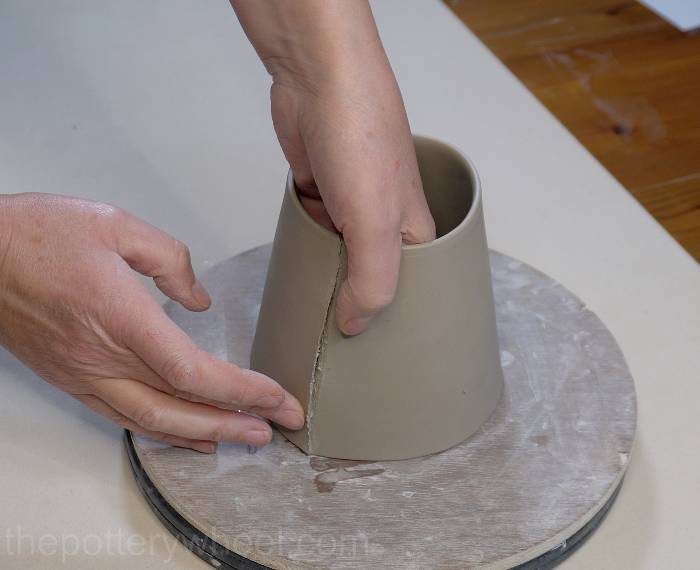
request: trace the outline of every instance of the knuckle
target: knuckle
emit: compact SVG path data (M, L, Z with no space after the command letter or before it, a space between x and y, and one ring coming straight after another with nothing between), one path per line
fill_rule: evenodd
M401 232L405 242L410 243L423 243L431 241L436 238L436 225L431 215L422 217L408 220Z
M177 267L189 267L191 264L191 253L189 247L185 244L177 239L173 238L173 248L175 255Z
M216 370L217 377L220 378L220 385L221 395L220 399L227 403L242 407L249 405L250 400L256 396L252 381L248 378L243 370L234 363L226 362L222 365L217 359L204 351L201 355L210 362L212 370Z
M90 203L88 207L94 221L99 224L105 223L109 225L120 227L127 221L128 214L120 208L109 204L94 202L96 203Z
M223 441L226 435L226 430L224 425L217 423L212 426L208 431L206 435L205 439L211 441L219 442Z
M417 224L417 227L415 231L418 239L421 243L430 241L436 238L437 229L436 224L432 216L427 216L429 217L423 219L421 223Z
M108 204L94 202L96 203L87 203L84 209L95 232L112 247L119 243L120 237L129 224L130 214L118 207Z
M120 427L124 429L131 429L135 426L124 416L116 412L114 412L107 418L111 421Z
M150 431L160 431L160 427L162 423L163 410L158 407L153 405L147 405L140 411L136 420L139 425L144 429Z
M196 383L197 373L195 367L191 364L181 355L176 355L169 358L163 365L163 376L173 387L179 390L191 392Z
M160 371L163 378L175 389L185 392L192 392L192 388L197 385L197 368L182 354L177 353L167 357L163 363Z
M245 380L238 377L232 383L232 401L242 406L249 405L253 399L254 394L252 389L251 382Z

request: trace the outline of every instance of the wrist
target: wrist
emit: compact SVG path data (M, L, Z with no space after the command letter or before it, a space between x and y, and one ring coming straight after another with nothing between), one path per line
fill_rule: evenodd
M327 84L357 83L358 75L370 75L374 72L391 72L368 3L363 0L344 1L340 0L269 0L262 2L255 0L230 0L245 31L275 83L295 88L302 88L317 91Z

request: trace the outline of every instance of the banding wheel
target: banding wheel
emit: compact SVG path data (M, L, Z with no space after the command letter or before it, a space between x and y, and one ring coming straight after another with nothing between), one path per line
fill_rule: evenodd
M505 390L497 409L476 434L463 443L436 455L407 460L366 463L307 456L276 432L271 445L259 450L223 444L215 456L159 444L127 433L126 446L137 481L152 509L169 530L194 552L216 568L335 569L453 569L475 567L506 568L548 568L567 557L600 524L621 485L633 443L636 421L635 387L617 343L601 321L564 287L526 264L493 251L490 256ZM191 313L171 303L166 306L168 314L201 348L243 366L247 365L271 247L262 246L215 265L201 278L213 297L213 306L207 313Z

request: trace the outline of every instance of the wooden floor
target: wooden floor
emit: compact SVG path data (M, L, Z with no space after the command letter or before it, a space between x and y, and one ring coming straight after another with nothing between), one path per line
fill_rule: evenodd
M444 0L453 11L636 198L696 260L700 260L700 31L685 34L637 2L613 0Z

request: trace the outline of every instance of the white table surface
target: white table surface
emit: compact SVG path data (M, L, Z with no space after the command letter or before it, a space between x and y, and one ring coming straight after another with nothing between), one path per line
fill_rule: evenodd
M697 565L697 518L700 507L700 432L696 422L700 408L700 268L628 194L439 1L375 1L375 15L405 97L413 129L457 145L473 159L483 178L489 245L546 271L580 296L615 333L636 380L639 403L638 440L623 490L603 526L562 568L689 568ZM176 235L191 246L197 270L272 238L286 170L269 118L268 79L225 0L34 1L4 0L0 10L0 192L40 191L75 195L115 203ZM205 568L205 564L175 542L151 513L135 485L122 446L121 431L46 384L7 354L0 351L0 568Z

